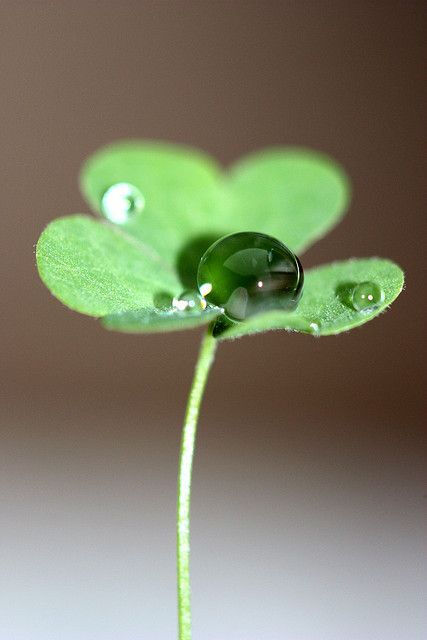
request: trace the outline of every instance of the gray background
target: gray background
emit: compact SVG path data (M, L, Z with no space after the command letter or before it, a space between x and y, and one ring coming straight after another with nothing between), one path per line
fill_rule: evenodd
M119 1L35 2L1 1L1 286L0 532L0 640L167 640L176 638L174 544L175 484L180 426L200 332L134 337L105 333L95 321L65 310L43 287L35 271L33 246L45 224L58 215L88 210L77 189L77 176L82 160L99 146L121 137L161 138L200 146L227 164L244 153L274 143L306 145L329 153L341 162L353 180L354 198L346 220L302 258L305 266L351 256L382 255L398 261L407 272L407 289L388 314L347 335L322 339L276 333L221 344L204 403L195 468L193 554L194 640L423 640L427 621L422 601L427 584L424 541L426 501L422 371L425 359L425 175L422 140L426 108L423 50L426 12L422 2L316 1Z

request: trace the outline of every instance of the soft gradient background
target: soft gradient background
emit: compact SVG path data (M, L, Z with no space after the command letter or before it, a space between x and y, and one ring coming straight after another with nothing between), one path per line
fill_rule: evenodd
M245 152L274 143L307 145L338 158L353 179L354 197L347 219L302 259L306 266L339 258L379 254L397 260L407 271L407 289L387 315L345 336L320 339L276 332L221 345L203 408L194 478L193 545L194 639L205 640L422 640L426 637L425 452L423 413L425 345L425 174L423 140L426 110L424 49L426 12L422 2L333 0L92 1L58 2L1 0L1 266L0 555L0 640L174 640L176 636L174 543L175 487L180 426L199 341L198 332L139 337L108 334L94 321L65 310L38 281L32 248L45 224L58 215L88 210L77 189L77 174L83 159L101 145L122 137L159 138L201 146L227 164Z

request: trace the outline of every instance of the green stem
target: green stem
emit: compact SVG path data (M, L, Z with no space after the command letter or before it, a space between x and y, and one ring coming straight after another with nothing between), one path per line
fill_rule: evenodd
M177 567L179 640L191 640L191 609L189 564L190 556L190 508L192 468L198 417L201 403L209 372L214 358L217 342L208 329L202 341L188 400L182 434L178 482L177 513Z

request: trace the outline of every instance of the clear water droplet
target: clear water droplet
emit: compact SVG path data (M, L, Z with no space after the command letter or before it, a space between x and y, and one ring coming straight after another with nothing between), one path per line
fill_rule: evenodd
M311 322L310 324L310 328L313 334L318 334L320 330L320 326L318 322Z
M234 321L240 321L259 312L276 309L289 310L295 309L301 296L304 278L302 267L297 257L280 241L268 235L252 232L242 232L223 237L215 242L205 253L200 260L197 278L200 293L204 295L209 304L223 309L228 318Z
M104 216L113 223L122 224L126 222L133 216L142 212L145 206L145 200L138 188L131 184L127 183L118 183L109 187L102 196L101 205L101 209Z
M351 295L351 301L353 308L357 311L368 312L374 309L384 301L384 292L380 286L373 282L366 281L356 285L353 289Z
M198 312L202 311L206 309L207 305L205 298L196 291L185 291L178 296L173 298L172 305L173 309L177 311L184 312Z

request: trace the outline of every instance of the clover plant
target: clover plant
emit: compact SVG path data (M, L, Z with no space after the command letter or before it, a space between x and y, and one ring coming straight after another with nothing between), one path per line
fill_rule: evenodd
M316 152L295 148L273 148L249 155L224 172L209 156L190 148L155 142L124 141L99 150L84 164L79 183L88 203L97 216L76 214L56 219L41 233L36 252L39 275L47 287L62 303L75 311L98 318L106 329L135 333L175 331L206 325L184 420L179 468L177 516L178 616L180 640L191 639L190 579L189 574L191 477L198 415L207 378L218 342L270 330L296 331L318 337L339 334L369 321L385 310L401 292L404 280L401 268L389 260L376 257L335 261L303 272L298 256L339 222L349 203L349 183L342 169L328 157Z

